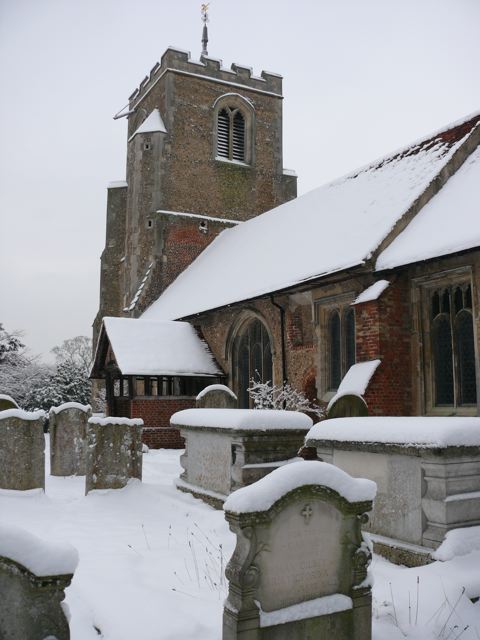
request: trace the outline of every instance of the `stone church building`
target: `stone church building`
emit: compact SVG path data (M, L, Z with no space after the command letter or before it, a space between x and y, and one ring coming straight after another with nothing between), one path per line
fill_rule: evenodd
M127 182L111 183L108 190L106 243L101 259L100 307L93 326L97 348L91 377L106 379L108 413L145 419L145 441L152 446L182 446L177 432L168 425L173 412L194 405L197 393L211 382L223 382L235 390L241 407L250 406L247 388L251 379L286 381L320 403L327 403L339 390L362 393L370 415L478 415L480 244L480 114L474 114L361 169L297 198L295 173L282 167L282 77L269 71L255 77L250 68L233 64L230 70L206 55L194 62L187 53L170 47L128 100Z

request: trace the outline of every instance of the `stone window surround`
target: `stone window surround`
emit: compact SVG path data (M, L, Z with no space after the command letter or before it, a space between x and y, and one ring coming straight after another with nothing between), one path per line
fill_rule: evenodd
M251 101L237 93L227 93L217 98L213 105L213 157L219 162L247 167L253 166L255 162L255 110ZM241 162L222 157L217 155L217 127L218 115L221 110L226 107L232 109L239 109L244 119L245 127L245 161Z
M239 315L232 324L228 333L225 345L225 358L229 372L229 387L234 390L236 376L234 371L235 367L234 358L234 352L236 339L247 323L255 319L258 320L263 324L269 339L272 358L272 384L276 384L275 367L276 353L275 344L270 326L265 317L260 313L253 309L245 309Z
M330 354L328 334L329 328L329 320L331 312L335 310L338 311L341 319L342 333L342 378L345 373L345 349L343 335L343 328L345 315L346 311L353 309L355 314L355 308L351 306L355 299L357 294L354 290L338 294L335 294L320 298L314 300L314 318L315 328L318 344L317 369L317 382L318 396L322 402L327 402L335 395L336 391L329 388Z
M477 405L452 407L444 406L435 406L435 387L433 365L433 351L430 337L431 333L430 308L432 293L439 288L447 288L469 284L472 292L472 309L474 338L475 360L478 364L479 359L477 329L475 320L476 314L476 298L477 294L471 266L466 266L445 270L432 274L414 278L412 282L413 334L417 336L417 357L413 358L413 367L417 361L420 368L418 379L418 394L421 413L425 415L440 416L458 415L463 416L474 416L478 415L480 374L478 366L476 372L477 394Z

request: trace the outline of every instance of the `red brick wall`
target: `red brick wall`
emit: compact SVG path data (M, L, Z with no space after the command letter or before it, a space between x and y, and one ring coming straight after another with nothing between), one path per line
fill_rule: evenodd
M382 362L373 377L365 395L370 415L412 415L411 348L411 316L408 284L405 279L398 279L390 285L378 300L367 302L356 306L356 360L360 362L379 358Z
M132 418L142 418L144 422L143 436L141 440L151 448L184 448L184 441L178 429L170 426L170 417L178 411L195 407L195 397L158 397L156 398L139 398L131 400L124 398L116 398L117 408L116 415Z

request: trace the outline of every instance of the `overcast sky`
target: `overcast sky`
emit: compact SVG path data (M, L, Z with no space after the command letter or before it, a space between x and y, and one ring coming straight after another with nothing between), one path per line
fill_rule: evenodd
M189 0L0 0L0 320L7 330L24 330L26 343L36 352L46 354L55 345L78 334L89 335L98 304L99 257L104 245L106 183L125 178L126 122L111 119L169 44L191 50L193 58L199 58L201 33L200 2ZM281 73L284 77L284 166L298 171L300 194L480 108L480 0L251 0L211 0L209 54L229 65L233 62Z

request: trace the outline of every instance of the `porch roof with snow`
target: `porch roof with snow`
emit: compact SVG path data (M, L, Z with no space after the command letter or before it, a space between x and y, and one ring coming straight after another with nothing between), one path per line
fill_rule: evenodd
M442 171L460 148L466 145L480 121L479 113L469 117L336 181L314 190L250 220L222 232L143 314L142 318L151 320L187 318L199 313L279 291L353 267L360 267L376 257L382 243L395 237L394 229ZM432 231L438 230L435 222Z
M188 322L164 321L152 321L140 319L104 317L91 374L92 378L103 378L110 361L114 362L121 375L148 375L216 377L225 375L218 366L206 342L201 339L193 327Z

